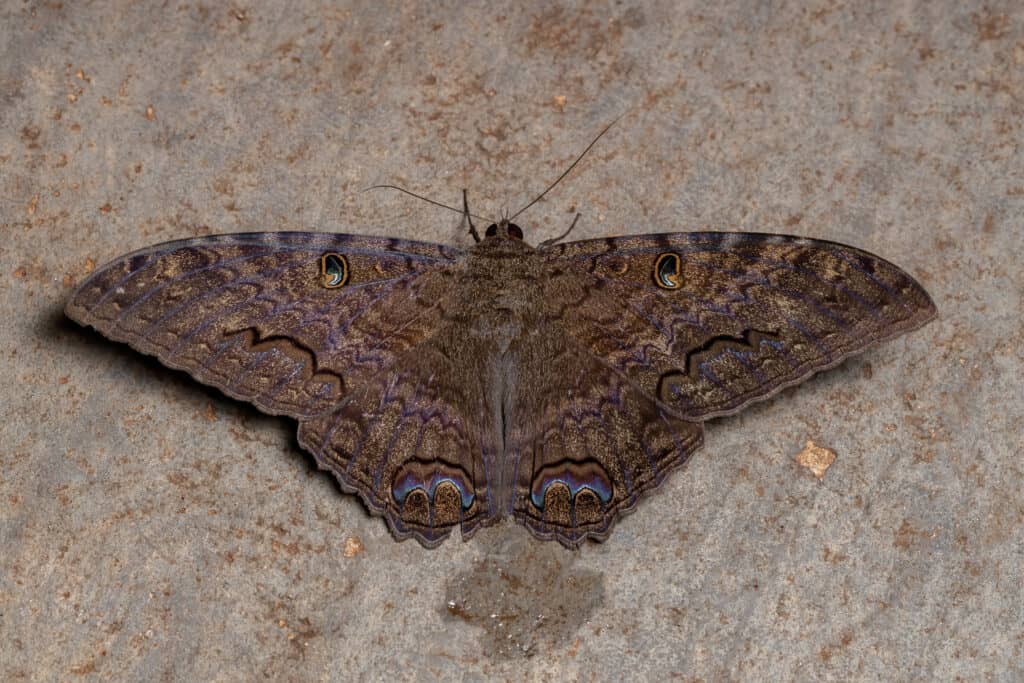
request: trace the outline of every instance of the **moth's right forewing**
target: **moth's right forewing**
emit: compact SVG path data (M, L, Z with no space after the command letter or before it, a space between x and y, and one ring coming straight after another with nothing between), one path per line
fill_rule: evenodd
M935 316L935 306L922 287L904 271L879 257L846 245L796 237L750 233L677 233L583 241L551 247L549 262L577 275L581 294L576 304L566 309L566 322L580 343L681 418L697 420L733 413L883 340L920 327Z

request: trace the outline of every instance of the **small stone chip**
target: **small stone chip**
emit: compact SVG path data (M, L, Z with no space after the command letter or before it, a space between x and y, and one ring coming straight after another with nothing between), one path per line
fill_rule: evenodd
M812 441L808 440L803 450L796 455L796 460L798 464L808 469L820 480L824 478L826 472L835 460L837 456L835 452L826 448L816 446Z
M365 551L365 547L360 539L356 536L351 536L346 539L343 552L343 556L347 558L351 558L361 554Z

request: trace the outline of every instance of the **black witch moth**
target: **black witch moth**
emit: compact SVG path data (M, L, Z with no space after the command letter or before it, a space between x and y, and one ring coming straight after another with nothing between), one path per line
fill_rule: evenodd
M688 458L702 443L702 420L737 412L875 343L920 327L936 315L931 298L911 276L879 257L841 244L788 236L746 233L680 233L606 238L531 247L517 226L503 219L467 250L434 244L354 235L291 232L236 234L165 243L117 259L86 279L67 304L66 315L258 408L297 419L299 443L350 492L358 493L372 513L384 516L395 536L436 547L458 526L464 538L504 517L515 518L537 536L570 546L607 537L615 520Z

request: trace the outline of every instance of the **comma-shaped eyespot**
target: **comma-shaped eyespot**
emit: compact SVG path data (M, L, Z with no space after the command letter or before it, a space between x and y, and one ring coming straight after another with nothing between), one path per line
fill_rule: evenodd
M349 267L347 259L343 255L333 252L322 254L320 261L321 281L323 286L330 289L339 288L343 286L348 282L349 276Z
M674 252L666 252L659 255L656 260L654 265L653 274L655 282L659 287L664 289L673 290L680 288L682 284L681 279L681 258L679 254Z
M474 504L476 497L468 472L455 465L439 461L425 461L413 460L402 465L397 471L392 481L392 496L406 521L422 525L441 526L458 523L463 516Z

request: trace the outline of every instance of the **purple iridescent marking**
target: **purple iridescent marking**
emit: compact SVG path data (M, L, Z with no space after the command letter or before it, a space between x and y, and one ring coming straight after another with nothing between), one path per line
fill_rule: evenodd
M407 470L396 478L392 488L392 493L395 499L400 505L404 504L407 497L413 490L422 489L433 502L437 487L441 484L446 482L451 484L458 490L461 500L462 509L467 510L471 507L475 499L475 493L469 490L462 478L451 474L444 474L436 470L432 472L427 479L420 478L412 470Z
M549 488L556 483L561 483L569 489L571 499L575 500L578 493L584 489L591 490L605 506L612 498L612 489L611 482L604 476L603 472L587 477L581 476L570 467L561 467L550 474L542 474L535 479L531 491L531 500L536 508L540 510L544 510L544 498Z

